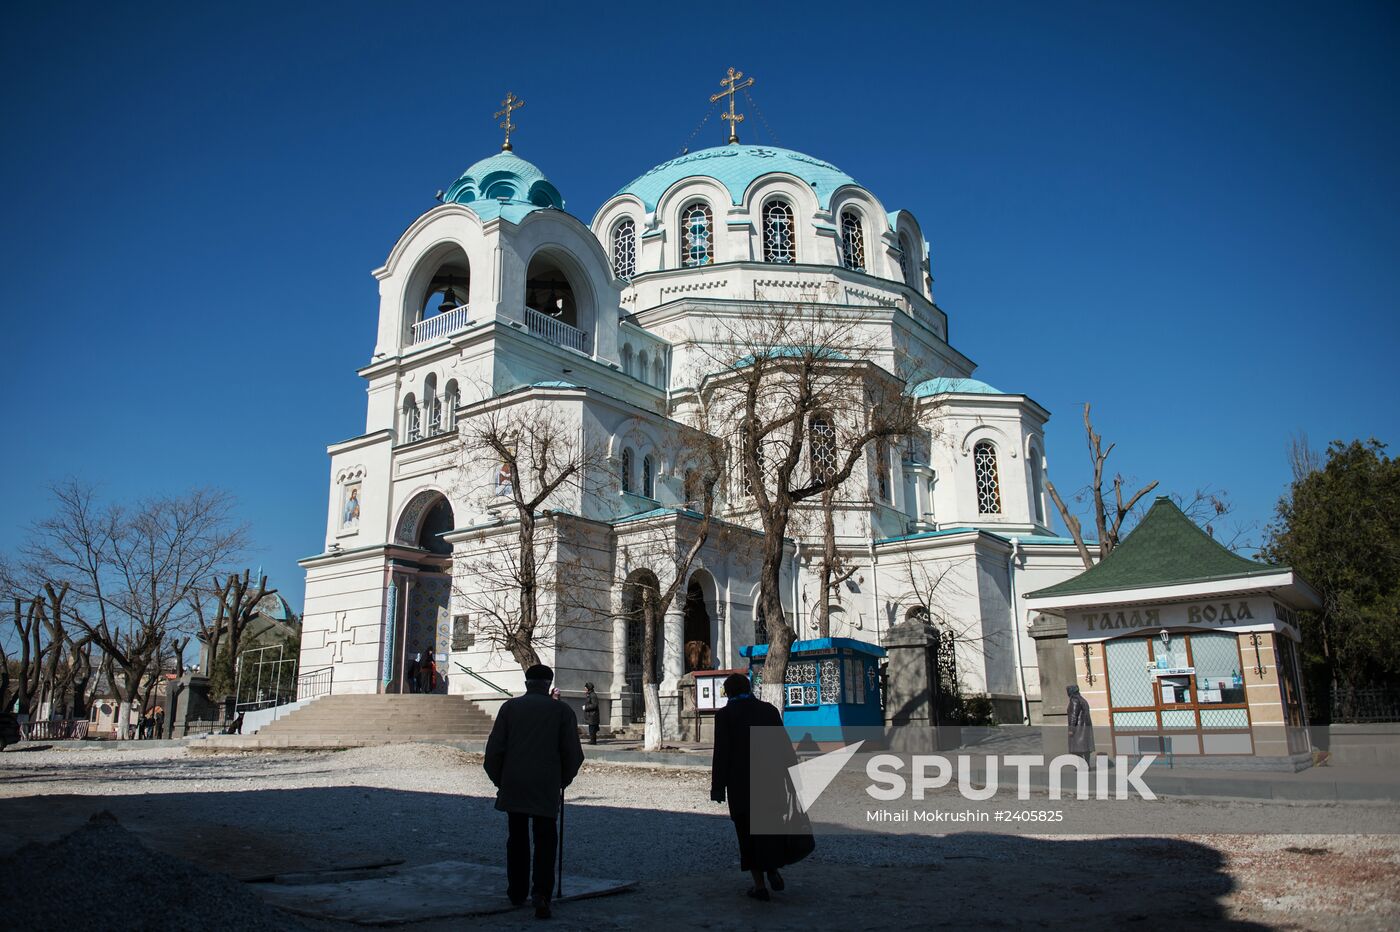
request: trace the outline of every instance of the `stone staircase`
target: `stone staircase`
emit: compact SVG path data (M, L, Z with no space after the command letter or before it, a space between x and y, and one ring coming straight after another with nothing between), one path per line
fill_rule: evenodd
M322 697L283 717L271 722L252 735L210 736L190 746L210 750L254 750L258 749L348 747L407 742L485 742L494 720L478 706L461 696L404 694L339 694Z

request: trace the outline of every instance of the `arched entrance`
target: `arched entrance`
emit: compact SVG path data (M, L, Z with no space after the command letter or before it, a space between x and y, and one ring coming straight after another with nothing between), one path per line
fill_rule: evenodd
M684 655L684 672L717 668L714 661L714 611L716 586L710 574L703 570L697 570L691 577L687 585L685 597L683 631Z
M455 526L452 505L440 491L426 490L413 497L401 513L394 536L395 545L416 549L420 554L416 559L396 561L391 574L391 593L386 604L395 607L395 615L386 634L386 642L394 645L385 678L385 691L405 693L427 691L446 694L449 674L447 661L451 638L450 606L452 590L451 561L452 546L442 537ZM427 656L431 655L437 670L436 681L429 685L427 677L418 675Z
M650 570L640 570L631 574L624 585L623 598L625 629L624 686L623 690L624 720L630 722L643 722L645 718L642 694L645 631L643 612L643 593L649 590L655 597L659 592L659 581ZM659 617L656 621L653 673L654 680L659 683L662 678L662 665L664 625Z

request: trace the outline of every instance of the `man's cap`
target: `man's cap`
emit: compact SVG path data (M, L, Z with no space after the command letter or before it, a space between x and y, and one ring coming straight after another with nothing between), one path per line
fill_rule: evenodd
M750 692L751 686L749 679L745 675L736 673L726 678L723 684L723 691L726 696L731 697Z
M549 666L542 664L535 664L526 669L525 674L525 681L529 681L552 682L554 675L553 671Z

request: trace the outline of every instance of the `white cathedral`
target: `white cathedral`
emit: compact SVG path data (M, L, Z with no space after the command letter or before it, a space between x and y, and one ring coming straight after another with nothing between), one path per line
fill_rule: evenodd
M360 373L368 392L364 433L331 445L325 548L301 563L307 573L300 669L333 668L333 693L406 692L405 667L422 650L435 654L443 690L491 708L523 687L520 664L482 632L494 597L506 608L516 593L476 577L482 552L508 552L517 523L500 463L468 450L464 439L478 419L538 409L571 426L588 475L558 488L538 514L551 546L542 566L541 613L551 624L536 648L567 698L596 683L605 726L622 727L641 717L641 628L627 600L641 576L669 581L647 540L684 541L698 522L684 438L694 427L714 333L737 319L760 320L780 306L851 319L871 349L868 360L916 401L920 432L906 442L870 444L839 496L835 529L841 558L851 573L830 601L830 634L878 644L892 625L923 614L958 632L955 669L964 695L986 696L1004 723L1039 719L1040 685L1022 595L1083 571L1074 544L1051 530L1045 487L1047 411L1026 395L973 379L975 364L950 344L948 314L933 301L926 236L912 212L889 209L871 192L826 160L781 148L740 144L686 153L645 171L601 205L588 223L574 216L545 174L509 146L469 167L395 242L379 270L378 339ZM678 687L691 665L743 669L742 647L767 640L758 602L757 523L738 467L732 426L709 428L729 448L731 468L716 488L715 533L691 566L661 627L658 655L664 729L673 730ZM795 522L786 547L781 600L799 640L815 638L823 539L821 522ZM703 642L703 662L685 648Z

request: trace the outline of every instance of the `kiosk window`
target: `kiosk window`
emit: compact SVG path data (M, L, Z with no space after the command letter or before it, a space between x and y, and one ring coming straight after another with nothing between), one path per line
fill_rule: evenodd
M1191 634L1191 644L1195 670L1198 700L1202 704L1229 703L1243 703L1245 699L1243 683L1240 677L1240 664L1237 639L1234 634L1221 632Z
M1117 708L1130 707L1155 706L1156 702L1151 678L1147 670L1149 658L1147 641L1141 637L1104 641L1110 693L1110 704Z

